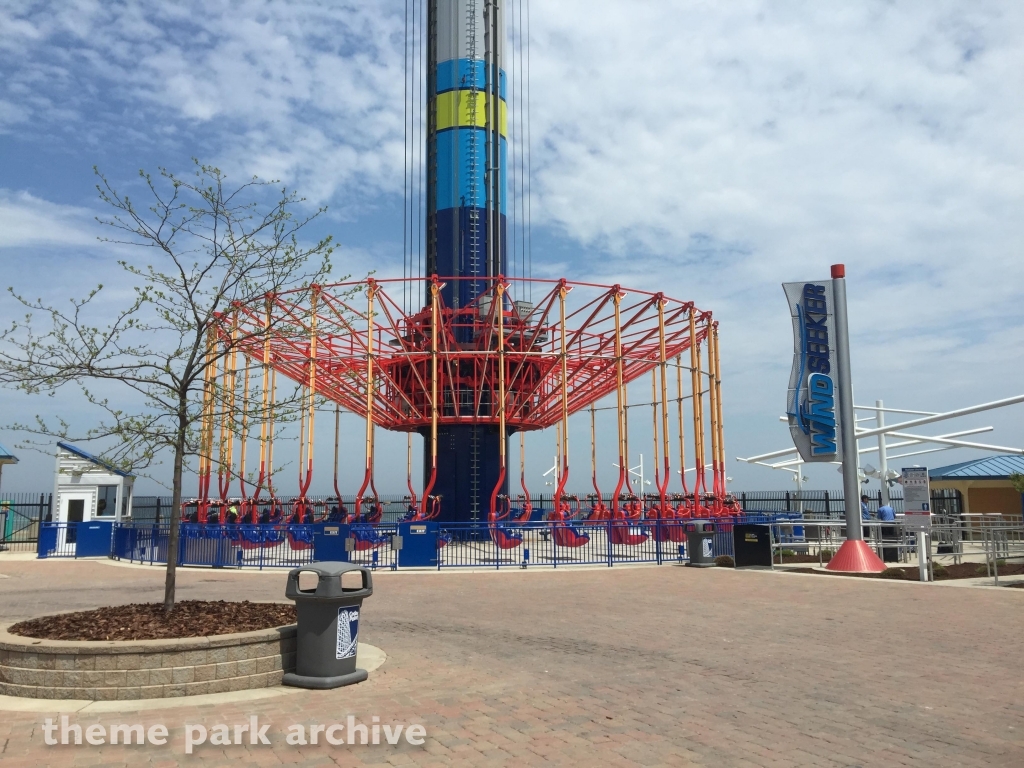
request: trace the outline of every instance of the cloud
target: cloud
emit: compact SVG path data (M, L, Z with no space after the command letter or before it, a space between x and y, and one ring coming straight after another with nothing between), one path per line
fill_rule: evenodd
M399 4L220 2L110 4L80 0L51 6L45 4L4 11L0 25L0 52L11 75L0 92L13 106L7 131L38 132L40 124L55 133L67 122L93 143L123 141L128 132L139 146L182 143L193 154L199 147L215 151L225 169L284 178L320 202L338 193L374 194L400 188L402 159L402 18L396 14Z
M741 453L785 445L785 432L773 426L788 376L789 329L779 282L827 276L830 262L848 264L857 391L869 400L882 395L907 407L953 407L1013 393L1024 358L1014 343L1024 319L1018 296L1024 279L1023 152L1013 137L1024 131L1024 110L1017 95L1024 54L1017 41L1024 28L1024 8L999 3L900 5L867 2L844 6L798 3L606 3L595 13L593 4L570 0L533 9L531 122L534 144L533 220L581 246L573 267L585 266L593 278L664 290L714 310L723 323L727 402L732 412L731 445Z
M0 249L39 247L96 245L96 231L91 212L79 207L58 204L45 200L23 191L13 191L0 188Z

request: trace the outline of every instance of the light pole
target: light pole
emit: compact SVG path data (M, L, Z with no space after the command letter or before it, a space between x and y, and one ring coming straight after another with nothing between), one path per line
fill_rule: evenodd
M888 481L888 471L886 442L884 433L879 433L878 438L878 450L880 467L879 471L881 482L881 501L883 505L890 505L890 495ZM885 427L884 418L883 401L879 399L876 402L876 427L881 428Z

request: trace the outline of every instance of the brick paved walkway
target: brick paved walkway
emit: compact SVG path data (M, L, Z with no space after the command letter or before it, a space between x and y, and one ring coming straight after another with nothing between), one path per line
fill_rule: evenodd
M1024 766L1024 676L1019 658L1024 626L1024 592L672 567L625 569L462 574L379 574L374 597L364 607L361 639L385 649L390 659L366 684L330 692L313 692L249 703L116 714L71 715L72 723L165 723L173 730L167 747L44 747L40 725L45 715L0 712L0 760L4 768L50 765L431 765L988 766ZM163 573L87 562L13 562L0 559L0 615L4 620L131 599L158 599ZM424 723L429 734L425 746L288 746L284 734L291 723L342 723L350 713L362 722ZM284 576L188 570L180 575L181 597L276 599L282 595ZM184 755L184 723L243 723L252 714L269 723L272 746L198 746L193 756Z

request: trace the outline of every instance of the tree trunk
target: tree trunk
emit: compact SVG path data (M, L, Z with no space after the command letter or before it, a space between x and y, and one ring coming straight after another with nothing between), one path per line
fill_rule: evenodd
M166 613L171 613L175 603L176 577L176 568L179 555L179 530L181 514L182 484L182 479L187 421L185 416L179 411L179 425L174 450L173 465L172 498L171 508L169 516L170 523L169 528L165 584L164 607Z

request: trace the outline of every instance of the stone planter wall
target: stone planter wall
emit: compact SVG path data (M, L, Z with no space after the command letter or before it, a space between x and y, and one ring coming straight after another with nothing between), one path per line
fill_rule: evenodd
M174 697L268 687L280 684L284 673L295 668L296 625L260 631L198 638L144 641L68 641L42 640L9 634L7 626L0 626L0 694L48 699L121 700Z

